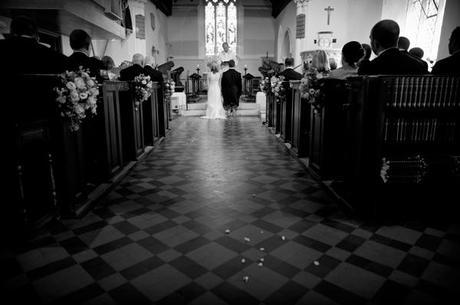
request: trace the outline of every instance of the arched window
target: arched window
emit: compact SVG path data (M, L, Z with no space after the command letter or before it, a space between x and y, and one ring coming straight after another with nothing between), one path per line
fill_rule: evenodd
M206 53L207 56L217 55L221 51L221 47L224 42L228 42L230 49L234 52L236 52L237 42L237 13L236 0L206 0L205 13Z
M406 27L407 36L411 42L411 47L419 47L423 49L425 53L425 58L432 60L436 58L439 44L443 13L440 9L440 0L408 0L408 13Z

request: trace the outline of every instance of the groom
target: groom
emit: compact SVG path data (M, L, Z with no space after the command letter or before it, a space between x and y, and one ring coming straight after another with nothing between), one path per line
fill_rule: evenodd
M239 100L242 93L242 83L241 74L235 70L235 60L229 60L228 62L229 70L224 72L222 75L221 87L223 99L224 101L223 105L228 115L234 116L239 105Z

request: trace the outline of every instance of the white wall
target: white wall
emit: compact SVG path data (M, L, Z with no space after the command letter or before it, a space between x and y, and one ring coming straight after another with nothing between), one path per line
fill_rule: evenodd
M133 33L127 35L126 39L122 40L117 39L106 41L108 40L93 40L93 44L96 55L101 57L107 55L113 58L116 66L120 65L125 60L131 60L134 53L140 53L146 56L152 56L151 50L153 45L159 50L159 54L156 57L158 63L160 64L165 62L168 55L167 44L167 18L161 11L157 9L155 5L149 1L141 2L143 1L129 1L133 28ZM145 16L145 29L146 39L138 39L135 35L135 15L140 14ZM151 25L150 13L154 13L156 24L155 30L152 30Z
M354 40L364 43L369 43L369 34L373 25L381 19L383 0L328 0L326 1L309 1L306 11L306 37L297 43L291 50L295 50L293 55L296 60L296 66L300 61L300 52L310 50L317 49L318 45L314 43L318 36L318 32L323 31L333 31L333 36L336 40L332 47L335 49L341 49L345 43ZM282 61L281 51L283 47L284 36L287 29L292 33L292 38L295 38L296 32L296 23L297 7L292 1L281 13L276 19L277 36L276 43L277 52L276 57L278 61ZM324 9L329 6L335 9L330 14L330 25L327 24L327 13Z
M405 34L406 19L407 15L408 1L406 0L383 0L381 19L391 19L395 21L399 24L400 28L400 32L403 37Z
M296 5L292 0L286 7L277 17L275 21L276 33L276 42L275 40L276 52L275 57L278 62L283 62L284 58L282 53L285 35L287 31L292 34L290 37L291 45L290 49L296 59L299 52L296 48L295 40L296 30L296 18L297 10ZM296 65L301 62L295 62Z
M460 0L446 0L444 12L443 22L441 28L440 42L439 46L437 60L441 59L449 56L448 48L448 44L451 33L455 27L460 26Z
M173 58L176 67L182 67L191 74L195 72L198 63L200 66L200 72L206 71L205 41L204 10L204 6L191 3L188 1L179 1L173 8L173 14L167 20L168 43L169 53ZM271 8L262 0L247 0L243 5L242 1L238 1L238 41L237 54L240 59L237 69L243 73L245 64L248 68L247 72L257 76L261 75L257 70L261 65L261 58L268 52L269 56L274 56L275 29L273 17L271 15Z

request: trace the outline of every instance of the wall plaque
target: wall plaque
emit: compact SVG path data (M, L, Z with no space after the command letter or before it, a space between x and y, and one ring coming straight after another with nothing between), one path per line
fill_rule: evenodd
M305 28L306 18L305 14L300 14L296 16L296 38L299 39L305 38Z
M141 15L137 15L135 16L136 30L136 38L141 39L145 39L145 16Z

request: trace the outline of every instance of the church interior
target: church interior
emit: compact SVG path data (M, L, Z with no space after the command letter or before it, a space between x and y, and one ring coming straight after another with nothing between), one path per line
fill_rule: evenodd
M0 272L2 304L231 304L385 305L451 304L460 298L460 29L460 0L1 0L0 5L0 95L4 105L1 131L5 156L2 166L3 194L0 216ZM223 118L210 119L212 78L218 72ZM226 74L233 71L236 79L224 86Z

